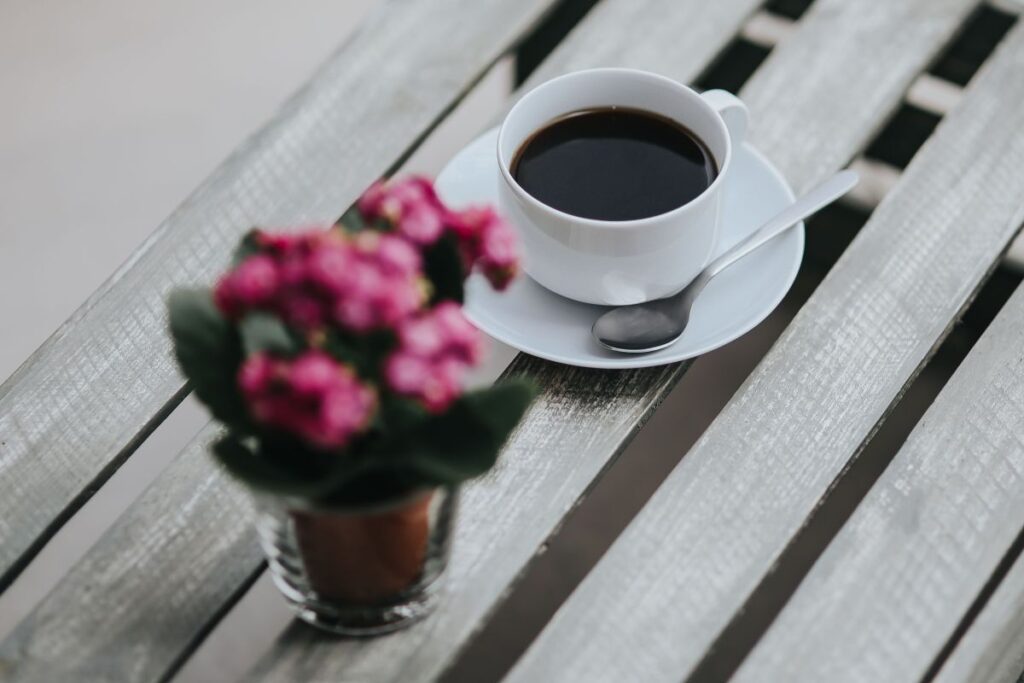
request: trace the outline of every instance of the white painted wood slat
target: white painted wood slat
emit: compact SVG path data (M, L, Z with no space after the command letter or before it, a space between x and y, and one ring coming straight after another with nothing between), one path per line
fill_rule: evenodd
M164 297L173 286L208 281L223 267L238 237L255 224L277 225L336 220L367 185L386 171L516 39L536 22L553 0L388 0L283 108L275 119L224 162L90 299L0 388L0 480L10 482L0 500L0 591L64 515L117 466L185 394L185 386L172 360L165 325Z
M966 358L840 533L836 536L736 676L736 681L920 681L1024 525L1024 286L1018 290ZM1014 70L999 75L1024 81L1024 58L1018 56ZM1009 154L1024 159L1024 144L1018 144ZM1008 94L1024 98L1023 86ZM996 96L993 90L972 96Z
M1024 556L1019 556L975 620L970 626L934 679L934 683L1010 683L1018 681L1024 668Z
M692 671L711 643L766 575L785 547L942 338L1020 227L1024 177L1017 171L1024 162L1024 108L1011 104L1024 102L1024 27L1017 27L973 81L964 98L912 162L895 191L883 203L749 380L563 607L514 670L510 680L678 680ZM819 626L808 624L804 637Z
M85 681L118 683L161 679L219 612L234 602L231 598L254 578L261 559L252 522L253 514L249 495L216 467L204 451L214 432L197 437L133 505L134 513L122 516L46 599L0 645L0 679L15 681Z

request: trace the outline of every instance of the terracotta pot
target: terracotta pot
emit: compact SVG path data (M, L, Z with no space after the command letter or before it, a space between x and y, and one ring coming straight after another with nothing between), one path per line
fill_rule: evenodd
M423 570L431 531L430 506L435 494L429 491L378 511L357 512L330 512L295 510L291 512L298 547L311 588L323 598L342 600L352 604L371 604L390 598L415 585Z

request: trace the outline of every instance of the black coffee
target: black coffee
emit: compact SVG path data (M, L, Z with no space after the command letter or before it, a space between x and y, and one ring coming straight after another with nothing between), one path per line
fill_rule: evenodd
M557 119L529 137L519 148L512 161L512 176L528 193L549 206L574 216L604 220L630 220L658 215L681 207L707 189L718 173L714 159L706 146L692 133L674 121L648 112L622 108L603 108L570 113Z
M560 117L528 138L518 150L511 164L511 173L524 190L548 206L579 217L613 221L640 219L668 212L691 201L707 189L717 174L715 162L704 144L692 133L672 120L644 111L618 107L577 111Z

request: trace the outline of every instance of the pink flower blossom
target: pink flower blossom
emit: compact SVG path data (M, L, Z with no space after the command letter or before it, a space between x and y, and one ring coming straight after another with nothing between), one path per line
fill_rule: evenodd
M399 231L406 237L416 243L426 245L433 244L440 236L444 226L440 212L433 206L424 202L420 202L409 206L403 210L402 217L399 222Z
M465 316L460 306L452 302L444 302L435 307L432 318L441 329L446 343L446 350L447 354L461 360L469 365L475 365L481 362L485 349L485 342L484 338L477 329Z
M436 413L442 412L446 408L461 394L462 371L464 366L453 364L444 360L435 361L400 352L393 355L388 359L385 370L389 385L397 392L416 398L430 411Z
M287 232L270 232L263 230L256 230L254 237L255 244L265 251L280 254L292 252L298 249L308 248L324 239L330 239L335 232L334 225L325 223L319 223L293 227Z
M320 328L325 324L329 316L324 304L318 297L300 290L283 297L276 305L275 310L287 323L303 330L311 330Z
M461 211L450 213L447 221L453 233L457 236L467 272L477 266L496 289L504 289L518 272L519 260L516 235L514 229L493 208L489 207L470 207Z
M519 267L518 244L517 237L514 231L508 223L500 218L489 222L481 238L481 246L479 263L482 271L494 287L500 290L505 288L518 272Z
M252 395L264 392L272 381L274 373L274 364L269 355L265 354L257 354L248 358L239 370L238 383L243 394Z
M380 330L394 332L397 343L381 367L383 387L418 401L432 412L442 412L460 396L467 371L482 360L485 340L454 302L447 301L425 310L429 288L425 278L423 250L445 235L455 238L466 274L477 268L497 289L505 286L518 270L516 234L491 207L474 207L452 212L440 201L429 179L415 177L396 182L374 184L359 200L358 207L368 221L389 226L387 231L365 230L356 234L321 228L290 234L257 232L252 239L257 251L220 279L214 291L215 303L225 316L234 321L252 311L270 312L303 334L309 344L318 346L331 338L325 334L332 325L348 333L363 334ZM360 381L353 369L319 350L310 350L291 360L262 353L249 357L238 371L237 382L250 412L258 422L293 434L317 448L342 448L367 426L376 408L375 390Z
M443 351L446 341L446 330L442 328L435 316L420 316L409 321L401 326L399 331L400 341L405 351L420 357L431 357Z
M302 260L297 260L294 272L289 274L291 279L299 282L306 280L312 285L332 294L339 294L345 291L347 284L348 270L355 265L350 248L343 243L338 244L326 244L314 250Z
M344 326L354 331L361 332L367 331L375 327L378 322L378 317L371 301L365 298L353 297L344 297L337 302L333 312L334 319Z
M404 321L398 327L399 348L386 360L384 371L386 382L393 391L417 399L430 411L439 412L448 407L462 392L462 384L468 369L480 361L483 354L483 337L464 317L460 307L452 302L444 302L431 310Z
M308 352L297 358L290 368L289 380L292 388L298 393L312 395L324 392L331 387L339 365L327 354L320 352Z
M503 289L517 275L519 264L516 234L509 224L490 207L470 207L460 211L450 211L439 199L430 181L421 177L412 177L396 182L377 182L366 191L359 201L358 208L368 221L385 221L399 234L415 244L423 246L433 244L446 232L453 235L458 242L466 274L477 267L496 289Z
M256 230L254 240L256 244L267 251L280 252L290 251L296 243L302 239L300 233L271 233L261 230Z
M243 310L264 305L271 301L278 291L279 281L278 267L274 260L268 256L260 254L249 258L233 271L221 279L216 286L214 292L215 303L229 317L234 318Z
M369 221L383 220L389 223L397 232L416 244L427 245L434 243L441 235L445 226L444 222L445 210L429 180L418 175L392 183L377 182L364 193L357 205L361 214Z
M376 408L376 397L373 389L359 381L352 369L319 351L309 351L292 360L273 357L263 352L249 357L239 370L238 380L240 389L252 415L259 422L291 433L313 446L326 449L342 448L367 427Z
M235 320L250 310L264 310L277 314L287 323L303 330L316 330L331 322L355 332L391 327L421 308L425 298L420 256L413 245L403 238L369 231L352 237L334 230L285 236L259 232L255 240L268 251L251 256L219 282L215 290L215 303L225 316Z
M401 239L375 233L363 233L351 241L351 262L340 278L340 286L332 310L334 318L338 323L356 332L391 327L421 308L424 297L420 282L419 259L415 251L411 254L394 241Z
M382 214L382 206L387 195L387 184L382 180L378 180L365 190L357 202L357 208L360 213L369 220L373 220L378 216Z
M420 254L408 241L392 235L381 234L377 249L379 258L384 266L392 272L411 273L418 273L422 266L422 260Z
M391 355L387 361L385 371L389 385L394 390L400 393L413 395L421 393L430 378L431 370L430 365L427 359L408 352L400 351Z

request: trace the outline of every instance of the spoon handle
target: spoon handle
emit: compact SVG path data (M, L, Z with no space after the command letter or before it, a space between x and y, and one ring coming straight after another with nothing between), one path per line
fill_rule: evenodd
M701 274L702 278L708 280L803 219L829 204L850 190L858 181L857 172L850 170L843 170L812 189L753 233L729 249L709 264Z

